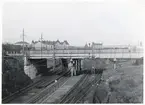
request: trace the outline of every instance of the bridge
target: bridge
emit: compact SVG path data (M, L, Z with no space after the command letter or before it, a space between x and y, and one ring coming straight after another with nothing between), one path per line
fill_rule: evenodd
M37 50L37 51L35 50L31 50L27 52L27 54L30 60L31 59L41 59L45 58L47 59L56 57L54 58L86 58L90 57L101 58L139 58L143 57L143 53L142 49L141 51L134 51L126 49L119 48L121 49L92 49L94 50L90 49L63 49L47 50Z
M59 49L43 50L30 50L25 52L26 57L25 57L24 61L26 65L27 63L27 59L32 60L37 59L35 60L43 59L47 59L47 67L49 67L49 59L56 59L62 58L66 60L72 58L75 63L75 67L78 69L76 70L80 70L81 66L81 60L84 58L92 58L90 57L108 59L110 58L115 59L113 58L120 59L133 59L142 58L143 56L143 50L130 50L126 48L122 48L114 49L116 48L108 49L90 49L92 48L86 49L74 48L72 49ZM11 56L23 56L23 54L8 54ZM55 65L55 60L53 61L53 65Z

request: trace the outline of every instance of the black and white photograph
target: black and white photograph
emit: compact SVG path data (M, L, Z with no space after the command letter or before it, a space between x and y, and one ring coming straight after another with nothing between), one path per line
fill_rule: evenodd
M1 84L2 104L103 104L117 104L128 103L135 104L133 103L143 104L143 87L144 75L143 68L144 64L143 62L144 56L143 52L145 29L145 1L143 0L87 0L71 0L65 1L61 0L47 1L37 1L19 0L15 1L11 1L3 2L1 9L2 12L1 17L2 50L1 51Z

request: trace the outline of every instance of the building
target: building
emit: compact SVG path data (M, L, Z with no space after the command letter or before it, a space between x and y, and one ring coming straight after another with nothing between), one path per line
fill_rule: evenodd
M88 48L88 44L86 43L84 47L87 48Z
M35 41L37 42L33 42L31 45L32 48L36 50L46 49L46 45L43 43L40 42L42 41Z
M61 49L67 49L69 45L69 44L65 39L64 42L59 42L61 43L57 46L59 46L58 49L60 48Z
M67 49L69 45L69 43L65 40L62 42L61 43L58 39L57 41L41 41L43 42L39 41L32 41L31 45L32 49L38 50L42 50L40 49L45 50L50 50L54 49L55 46L55 49Z
M18 45L23 46L24 43L24 47L28 47L30 44L26 42L20 41L15 43L14 44L14 45Z
M103 43L96 43L92 42L92 48L95 49L101 49L103 47Z

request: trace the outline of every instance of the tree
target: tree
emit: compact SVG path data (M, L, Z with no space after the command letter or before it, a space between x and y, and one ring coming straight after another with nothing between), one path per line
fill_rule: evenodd
M18 45L8 44L2 44L3 52L6 52L4 53L9 52L14 52L12 51L19 53L20 53L21 49L22 51L22 46Z

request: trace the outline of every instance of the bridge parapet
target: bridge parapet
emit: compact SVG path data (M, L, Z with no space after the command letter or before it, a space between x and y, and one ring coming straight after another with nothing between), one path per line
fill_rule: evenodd
M95 49L91 50L93 49L89 50L88 49L86 50L81 50L83 49L76 50L78 49L71 50L73 49L69 50L71 49L55 49L57 50L52 51L54 50L41 50L43 51L39 50L32 50L28 51L31 55L32 53L35 54L54 54L52 53L59 54L82 54L95 53L93 54L100 53L143 53L143 51L137 51L123 50L122 49L118 50L103 50Z
M139 58L143 57L143 53L141 52L105 52L97 53L99 52L92 53L92 51L84 52L79 51L69 52L56 52L55 50L55 58L82 58L91 57L93 56L97 58ZM54 54L54 52L45 52L47 51L43 52L42 50L41 54L39 50L38 52L30 52L30 58L35 58L33 59L38 58L53 58Z
M34 50L26 51L26 54L28 58L32 59L49 58L53 58L55 55L55 58L81 58L92 57L92 56L100 58L139 58L143 57L143 50L134 51L126 49L121 49L123 48L118 49L114 50L116 49L92 49L94 50L90 49L76 49L72 48L74 49L63 49L47 50L42 50L44 51L38 50ZM12 56L17 55L15 54L11 54Z

